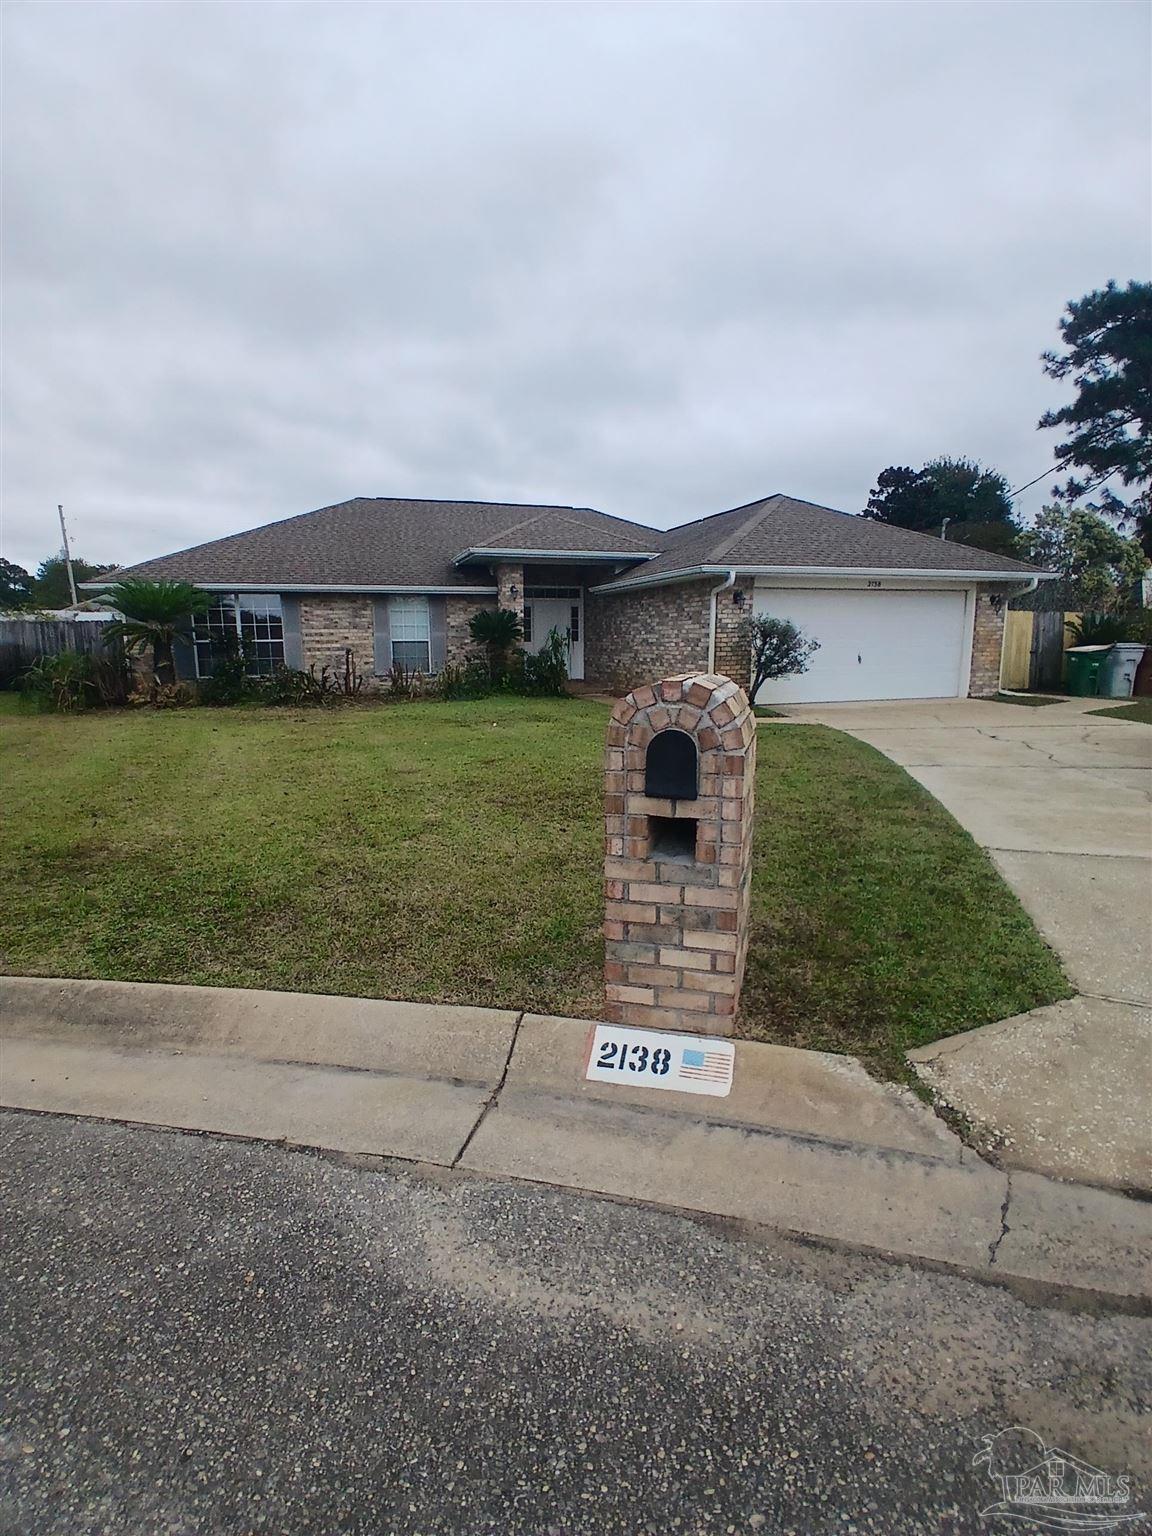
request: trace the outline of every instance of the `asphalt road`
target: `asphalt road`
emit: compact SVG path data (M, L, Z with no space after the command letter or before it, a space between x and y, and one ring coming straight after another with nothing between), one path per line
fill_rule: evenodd
M1152 1320L1047 1307L982 1284L558 1190L391 1169L360 1169L279 1148L12 1113L2 1116L4 1419L0 1455L0 1532L94 1536L273 1536L676 1533L983 1533L1030 1528L978 1513L999 1496L986 1468L972 1465L982 1437L1017 1424L1133 1483L1132 1507L1152 1509Z

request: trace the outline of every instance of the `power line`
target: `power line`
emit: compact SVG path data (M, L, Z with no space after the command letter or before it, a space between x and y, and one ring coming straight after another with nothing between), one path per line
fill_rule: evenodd
M1033 479L1027 482L1023 485L1009 492L1010 499L1014 498L1022 492L1039 482L1039 481L1059 472L1056 466L1052 466Z

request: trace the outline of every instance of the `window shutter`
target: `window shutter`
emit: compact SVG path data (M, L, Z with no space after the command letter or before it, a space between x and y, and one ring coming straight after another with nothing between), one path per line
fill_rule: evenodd
M191 625L174 635L173 648L173 657L176 679L181 680L195 681L197 677L195 650L192 638Z
M377 675L385 675L391 670L391 655L389 605L387 598L374 599L374 670Z
M283 633L284 663L287 668L298 670L304 670L304 660L300 616L300 602L297 597L281 596L281 608Z
M428 601L430 646L430 666L432 674L438 674L442 669L446 660L446 600L442 597L430 597Z

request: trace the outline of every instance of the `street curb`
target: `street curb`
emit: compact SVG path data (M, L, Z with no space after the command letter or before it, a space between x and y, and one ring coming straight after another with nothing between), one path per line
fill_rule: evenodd
M835 1242L1001 1280L1017 1280L1134 1302L1152 1301L1152 1207L1111 1193L1023 1173L1004 1174L978 1158L908 1091L875 1082L852 1060L738 1041L736 1083L728 1100L590 1083L583 1077L590 1022L476 1009L131 984L1 978L0 1005L7 1024L2 1099L11 1108L243 1137L361 1157L392 1158L491 1177L524 1179L770 1227L802 1238ZM313 1058L339 1054L341 1061L290 1059L279 1053L296 1038Z

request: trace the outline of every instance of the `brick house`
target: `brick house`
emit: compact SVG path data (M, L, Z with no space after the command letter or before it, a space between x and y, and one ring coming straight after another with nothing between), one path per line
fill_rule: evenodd
M394 662L432 674L470 654L469 618L479 609L499 605L519 613L527 645L537 648L555 628L568 642L570 675L622 691L653 678L691 671L725 673L746 684L749 658L737 635L741 618L757 611L791 619L821 645L807 674L765 686L759 703L979 695L997 691L1006 600L1046 576L1026 564L777 494L664 531L583 508L361 497L117 571L119 577L190 580L215 600L177 656L181 676L202 676L210 666L214 638L232 632L243 638L258 670L285 665L342 670L348 647L369 688L382 686Z

